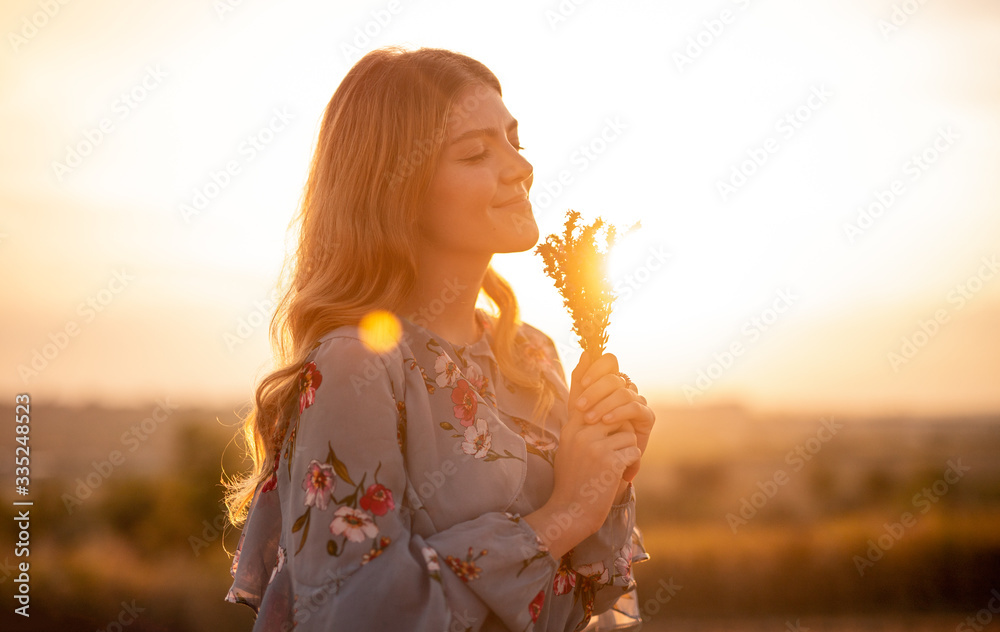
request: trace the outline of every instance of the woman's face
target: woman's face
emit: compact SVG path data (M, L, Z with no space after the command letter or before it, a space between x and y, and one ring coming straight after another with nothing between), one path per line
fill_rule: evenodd
M488 254L525 251L536 244L539 234L528 198L533 172L532 165L521 155L516 121L510 114L496 91L482 84L462 91L450 114L443 147L422 208L419 223L421 234L431 248L452 253Z

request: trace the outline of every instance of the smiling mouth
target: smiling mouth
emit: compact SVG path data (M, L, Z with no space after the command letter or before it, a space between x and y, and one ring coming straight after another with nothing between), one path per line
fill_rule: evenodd
M528 202L528 197L527 193L522 193L502 203L494 206L497 208L503 208L519 204Z

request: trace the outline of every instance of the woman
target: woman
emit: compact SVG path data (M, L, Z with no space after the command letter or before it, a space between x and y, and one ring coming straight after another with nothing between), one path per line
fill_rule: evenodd
M520 154L517 125L502 102L499 81L482 63L449 51L384 49L368 54L350 70L327 106L302 204L298 248L289 286L272 325L279 367L260 383L244 432L255 467L252 475L231 484L228 504L234 525L246 521L233 564L234 583L226 600L249 604L258 614L255 630L578 630L601 612L606 624L638 620L631 563L646 556L634 528L635 502L631 482L655 418L610 354L579 360L569 389L552 340L520 320L512 288L489 266L493 254L529 250L539 237L527 198L533 168ZM496 317L475 306L481 289L498 309ZM372 332L400 327L388 344L379 345Z

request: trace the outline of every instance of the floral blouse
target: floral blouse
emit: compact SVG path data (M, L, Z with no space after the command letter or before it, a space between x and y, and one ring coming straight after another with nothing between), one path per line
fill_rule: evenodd
M493 317L477 309L484 335L472 345L456 346L403 317L401 342L391 351L376 354L360 340L357 327L340 327L321 338L300 370L297 415L285 430L271 478L257 488L232 564L233 584L225 600L249 605L258 614L253 631L290 630L526 631L635 629L641 624L631 564L647 558L635 521L635 494L630 484L626 501L612 507L601 529L557 561L522 517L541 507L551 496L557 432L568 416L568 390L563 369L551 338L523 323L516 340L541 366L544 387L554 390L555 400L543 428L528 421L537 395L506 381L491 350Z

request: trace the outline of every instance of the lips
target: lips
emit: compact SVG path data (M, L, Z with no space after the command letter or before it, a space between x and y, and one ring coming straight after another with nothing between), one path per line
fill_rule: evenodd
M497 205L496 206L497 208L501 208L514 205L520 203L526 202L528 200L528 196L526 192L521 192L516 195Z

